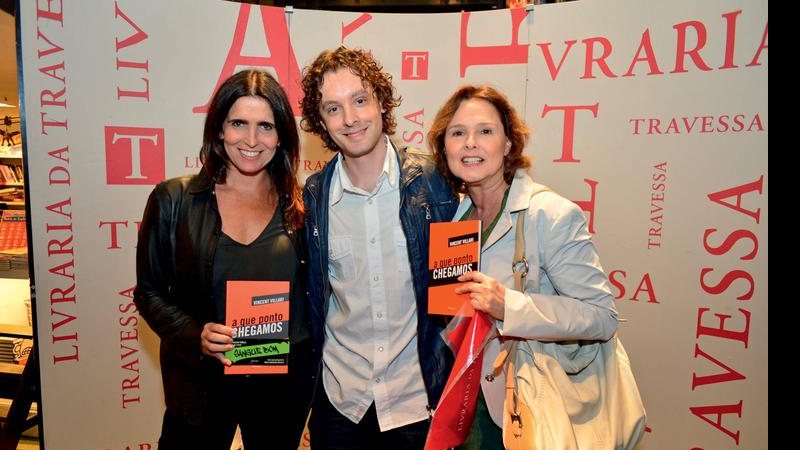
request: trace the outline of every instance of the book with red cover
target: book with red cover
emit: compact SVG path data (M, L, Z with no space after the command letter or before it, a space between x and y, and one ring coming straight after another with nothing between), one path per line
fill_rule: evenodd
M22 248L27 249L26 220L26 212L23 210L4 210L0 212L0 251Z
M456 294L453 290L462 283L458 281L458 277L470 271L475 271L479 270L481 238L481 222L477 220L431 223L430 228L428 307L428 314L454 315L469 296L465 294Z
M232 365L224 369L224 374L288 374L289 342L289 301L290 283L286 281L227 281L226 325L236 329L237 333L234 342L235 348L225 353L226 357L232 361Z

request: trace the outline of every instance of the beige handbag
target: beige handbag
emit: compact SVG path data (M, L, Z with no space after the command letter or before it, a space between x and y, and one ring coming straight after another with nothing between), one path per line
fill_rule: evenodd
M626 353L617 335L607 341L575 342L548 342L509 338L504 341L501 351L494 364L496 376L505 368L506 378L506 391L503 422L503 440L505 448L511 450L632 450L641 439L645 431L646 414ZM524 254L524 210L518 214L514 266L515 282L517 290L524 292L524 280L529 269Z

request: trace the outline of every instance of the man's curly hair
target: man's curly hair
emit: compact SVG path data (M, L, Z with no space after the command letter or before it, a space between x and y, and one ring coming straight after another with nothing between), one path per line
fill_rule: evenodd
M323 121L320 113L321 89L325 73L334 72L341 68L346 68L361 79L366 87L371 87L383 110L382 117L383 132L389 135L395 133L396 121L392 112L401 102L401 97L396 95L392 81L392 76L383 70L382 65L374 59L370 53L361 49L352 49L342 46L332 50L326 50L319 54L315 60L303 70L301 85L304 95L301 102L302 116L300 125L303 130L317 135L321 138L325 146L332 151L341 150L322 125Z

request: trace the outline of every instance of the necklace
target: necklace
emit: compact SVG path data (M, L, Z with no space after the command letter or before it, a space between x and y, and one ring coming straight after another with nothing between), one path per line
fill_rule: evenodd
M482 229L481 236L481 246L485 243L491 233L498 222L504 211L510 189L510 185L505 191L500 207L492 222L486 228ZM466 212L462 216L459 221L469 220L470 217L475 209L474 204L472 204ZM475 210L475 214L477 217L477 213Z

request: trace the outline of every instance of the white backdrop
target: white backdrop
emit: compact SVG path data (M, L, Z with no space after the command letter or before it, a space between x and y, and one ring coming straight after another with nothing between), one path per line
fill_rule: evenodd
M364 14L261 7L216 0L53 2L19 2L25 157L28 163L38 341L40 350L44 443L51 450L147 449L156 447L163 407L156 336L143 323L131 302L137 225L148 193L161 178L196 172L204 109L219 80L247 66L263 67L275 73L296 102L300 69L322 50L342 44L370 49L393 75L403 102L398 111L398 142L424 146L424 136L439 105L461 82L490 83L506 92L534 129L529 151L535 159L534 177L580 204L586 212L625 322L620 327L647 408L649 431L639 449L758 449L767 447L768 199L767 0L579 1L512 10L434 14ZM303 135L303 179L330 158L316 138Z

